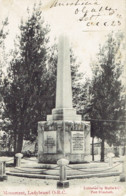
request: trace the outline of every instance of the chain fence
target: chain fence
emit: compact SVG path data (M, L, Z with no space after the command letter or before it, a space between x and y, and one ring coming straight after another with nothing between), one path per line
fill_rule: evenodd
M123 163L120 163L112 167L102 170L95 171L89 170L85 170L84 172L84 168L82 171L82 169L74 168L69 166L65 166L67 167L74 170L80 171L84 173L87 173L85 172L89 173L90 172L95 173L99 172L97 173L102 172L104 172L112 169L122 164Z
M36 171L26 170L19 168L15 168L16 170L23 171L25 173L38 174L45 174L43 172L50 170L54 170L60 166L56 166L56 167L45 169L40 171Z

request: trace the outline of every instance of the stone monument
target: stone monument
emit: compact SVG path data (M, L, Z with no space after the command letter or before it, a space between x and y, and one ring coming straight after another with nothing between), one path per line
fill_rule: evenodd
M47 121L38 122L38 161L41 163L56 163L59 159L64 157L69 160L70 163L80 163L87 162L90 154L90 122L85 121L81 121L81 115L76 115L76 111L73 107L72 102L72 97L71 74L70 59L69 42L68 37L64 35L59 36L58 55L57 75L56 96L56 107L52 111L52 115L47 115Z

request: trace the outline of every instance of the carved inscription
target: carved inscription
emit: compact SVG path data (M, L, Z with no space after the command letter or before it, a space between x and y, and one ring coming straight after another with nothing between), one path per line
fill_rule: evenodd
M72 153L84 153L84 132L72 131L72 138L71 143L72 149Z
M56 131L46 131L48 132L44 132L44 153L56 153Z

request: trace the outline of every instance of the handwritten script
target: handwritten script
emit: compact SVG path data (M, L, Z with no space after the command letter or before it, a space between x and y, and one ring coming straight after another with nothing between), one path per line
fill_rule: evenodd
M117 8L111 5L111 6L104 3L104 5L102 0L63 0L56 0L51 4L50 8L63 7L70 7L73 9L73 13L74 13L77 19L77 21L82 23L83 21L84 26L90 27L94 26L95 27L120 27L122 24L122 15Z

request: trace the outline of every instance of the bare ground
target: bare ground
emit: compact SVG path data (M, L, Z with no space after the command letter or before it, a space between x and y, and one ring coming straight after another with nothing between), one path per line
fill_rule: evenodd
M113 195L120 196L125 196L126 194L126 182L120 182L120 177L118 176L114 177L96 178L79 179L69 180L69 184L70 184L69 188L63 190L61 189L57 189L57 181L55 180L47 180L41 179L25 178L12 176L8 176L8 180L6 181L0 182L0 196L2 196L9 195L7 196L13 195L17 196L18 195L30 195L34 196L45 195L71 195L69 196L78 195L82 196L93 195L100 195L98 196L107 195L111 196L109 195L115 196Z

